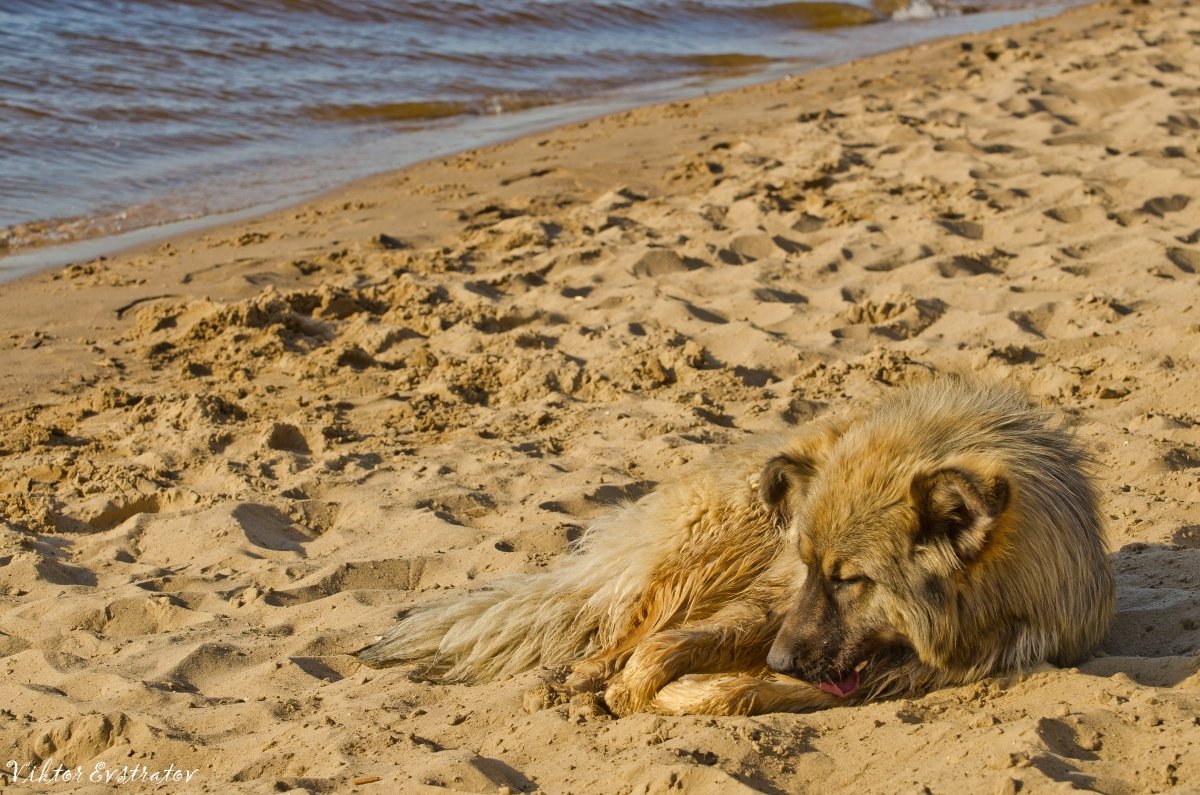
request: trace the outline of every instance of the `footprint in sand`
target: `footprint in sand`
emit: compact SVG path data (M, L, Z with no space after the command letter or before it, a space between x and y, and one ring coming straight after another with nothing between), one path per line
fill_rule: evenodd
M971 240L982 240L985 232L984 227L979 223L963 219L949 218L943 218L938 220L938 224L951 234Z
M1062 146L1108 146L1110 139L1108 135L1088 132L1079 132L1077 133L1066 133L1054 135L1041 141L1044 145L1053 147Z
M1035 112L1045 112L1060 122L1072 127L1081 125L1081 119L1074 114L1078 109L1078 105L1073 101L1063 97L1048 97L1030 98L1028 102Z
M826 223L826 219L806 212L801 214L799 218L791 225L791 229L797 232L808 234L816 232L822 229Z
M158 634L211 620L212 614L193 611L177 598L163 594L150 597L117 599L109 603L102 609L85 618L81 623L82 628L109 636L126 638Z
M691 269L686 261L672 250L664 248L652 248L639 255L636 255L629 271L636 277L643 278L658 278L668 274L686 271Z
M272 606L289 606L311 602L346 591L377 589L402 590L413 590L418 587L425 568L425 559L419 557L411 559L402 558L343 563L323 569L297 583L295 587L282 591L274 591L264 597L265 603Z
M168 666L158 677L147 683L169 691L181 691L198 693L211 698L229 697L245 698L245 681L249 668L268 661L274 656L270 647L260 647L249 650L232 644L219 642L203 642L190 645L190 649L174 664Z
M987 274L998 274L1003 273L1003 269L999 266L1005 259L1009 259L1012 255L997 250L987 254L965 255L957 255L936 264L936 269L941 276L948 278L963 276L977 276Z
M1007 317L1022 331L1042 339L1046 336L1044 329L1053 317L1055 308L1053 304L1050 304L1031 310L1015 310L1008 313Z
M1200 253L1192 249L1177 247L1172 247L1167 249L1166 255L1169 260L1181 270L1189 274L1193 274L1200 270Z
M16 654L27 649L31 646L30 642L18 636L0 632L0 659Z
M771 236L765 233L755 233L738 236L734 238L726 249L721 249L718 254L719 259L727 264L738 265L769 257L776 254L779 250Z
M1083 208L1074 206L1070 207L1058 207L1049 209L1044 212L1045 216L1060 223L1071 224L1080 222L1084 216Z
M266 436L266 444L270 449L304 455L310 455L312 449L305 435L294 425L286 423L274 423Z
M1183 194L1175 194L1170 196L1155 197L1145 202L1141 208L1143 212L1162 218L1168 213L1183 211L1190 204L1190 197Z
M144 747L148 740L161 747L160 736L162 732L119 712L106 714L96 713L60 720L48 728L40 727L34 729L9 752L13 757L52 760L53 764L72 769L94 759L115 746Z
M869 333L894 340L910 339L919 335L942 316L946 309L945 303L938 299L917 298L906 292L875 301L870 299L862 300L845 311L845 319L849 324L869 327ZM835 336L847 336L843 334L835 332Z
M752 291L752 294L756 300L767 303L801 304L808 303L808 299L799 293L771 288L758 288Z
M725 324L729 322L727 318L717 312L699 306L683 299L677 299L692 317L706 323L721 324Z
M897 247L886 247L873 256L862 266L864 270L870 272L889 272L931 256L934 252L930 247L922 243L910 242Z

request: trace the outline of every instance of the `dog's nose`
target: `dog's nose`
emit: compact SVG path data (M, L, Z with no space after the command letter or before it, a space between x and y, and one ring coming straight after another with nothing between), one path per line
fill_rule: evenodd
M793 672L795 668L795 662L794 657L790 651L780 648L779 644L774 644L770 650L767 657L767 665L774 672L787 674Z

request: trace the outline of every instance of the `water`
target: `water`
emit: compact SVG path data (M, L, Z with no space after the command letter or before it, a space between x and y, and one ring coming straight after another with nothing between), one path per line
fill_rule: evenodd
M931 7L926 0L876 0L876 5L718 0L397 0L65 0L0 0L0 272L33 247L84 239L283 200L426 158L621 106L685 95L751 78L760 79L945 34L994 26L1046 12L1048 4L1034 0L1015 10L1007 0L992 0L965 10L953 0Z

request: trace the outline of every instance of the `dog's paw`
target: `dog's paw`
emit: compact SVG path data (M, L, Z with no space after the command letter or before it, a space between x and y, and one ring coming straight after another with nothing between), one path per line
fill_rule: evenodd
M623 717L634 713L647 711L652 694L645 693L626 677L620 675L610 682L604 694L604 701L610 712L619 717Z
M632 694L626 685L620 681L613 681L606 689L603 696L605 704L610 712L619 718L637 712Z
M608 672L605 666L589 661L584 661L574 666L565 680L564 687L569 691L574 693L599 692L604 688L604 682Z

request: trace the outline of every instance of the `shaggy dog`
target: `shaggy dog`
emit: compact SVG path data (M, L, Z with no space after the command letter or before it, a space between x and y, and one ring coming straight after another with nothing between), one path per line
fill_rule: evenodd
M953 376L896 391L853 421L817 423L780 438L726 453L590 526L577 551L548 571L504 579L485 589L413 610L359 658L372 666L424 660L430 674L449 681L480 682L536 667L570 665L569 689L599 691L616 715L648 710L669 713L746 714L815 709L885 697L912 695L1043 664L1069 665L1090 653L1103 639L1114 613L1114 578L1085 454L1053 413L1036 407L1014 388Z

